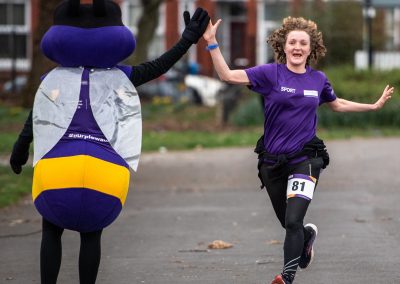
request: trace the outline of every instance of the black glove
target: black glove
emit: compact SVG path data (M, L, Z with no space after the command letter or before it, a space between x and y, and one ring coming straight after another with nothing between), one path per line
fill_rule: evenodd
M193 44L193 43L196 44L200 38L201 38L205 31L209 23L210 19L210 18L206 10L204 10L201 8L197 8L191 19L189 12L185 11L183 14L185 25L186 26L182 34L182 37Z
M22 170L22 166L25 165L29 157L29 152L30 144L33 140L32 117L32 111L31 111L25 123L24 127L19 136L13 147L12 153L10 159L10 165L15 174L20 174Z
M20 136L13 146L13 150L10 159L10 165L14 173L19 174L20 174L22 170L22 166L25 165L28 160L29 157L30 139L26 139L26 137Z

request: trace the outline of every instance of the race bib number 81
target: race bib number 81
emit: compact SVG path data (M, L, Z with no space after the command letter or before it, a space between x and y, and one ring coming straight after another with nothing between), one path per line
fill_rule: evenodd
M300 174L293 174L295 175L290 175L288 179L287 192L287 198L298 197L304 198L308 200L312 200L315 187L315 184L317 180L313 177L311 176Z

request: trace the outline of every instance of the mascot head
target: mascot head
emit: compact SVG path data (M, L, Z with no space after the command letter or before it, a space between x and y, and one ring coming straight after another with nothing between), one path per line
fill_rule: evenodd
M80 0L65 0L56 9L54 15L54 24L46 33L43 38L41 44L42 51L48 58L64 67L77 67L82 66L86 67L111 68L129 56L135 50L135 38L129 29L123 25L121 15L121 10L118 4L109 0L93 0L93 4L80 4Z

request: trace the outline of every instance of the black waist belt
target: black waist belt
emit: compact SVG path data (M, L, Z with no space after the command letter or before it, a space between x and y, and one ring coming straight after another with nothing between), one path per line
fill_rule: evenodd
M276 155L265 152L259 154L259 159L261 159L264 161L273 161L279 164L286 164L290 161L304 156L311 157L316 157L315 152L315 150L310 150L306 149L308 150L302 150L291 155L281 154Z
M304 145L302 149L295 153L290 155L282 154L271 154L266 151L264 147L264 136L261 136L257 142L256 147L254 151L258 154L259 163L258 161L258 168L259 172L258 175L261 181L261 189L265 186L260 172L260 168L264 161L267 160L275 161L275 164L270 167L278 172L285 168L289 161L303 156L307 156L308 158L321 157L323 160L323 164L322 168L326 168L329 163L329 155L327 151L326 147L323 141L316 136Z
M310 141L305 144L301 150L295 153L290 155L282 154L271 154L266 151L264 147L264 136L261 136L257 143L257 145L254 151L258 154L258 157L261 163L266 160L270 160L276 162L276 165L279 166L285 165L291 160L304 156L306 156L310 158L315 157L322 157L324 161L323 169L329 164L329 156L325 146L324 141L315 136Z

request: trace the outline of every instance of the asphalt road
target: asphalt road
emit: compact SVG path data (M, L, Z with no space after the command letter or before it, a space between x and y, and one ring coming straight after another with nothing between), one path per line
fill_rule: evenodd
M144 154L137 174L133 174L130 192L124 209L117 221L104 231L102 242L102 258L97 284L122 283L180 284L233 283L248 284L269 283L275 274L280 272L282 265L282 241L285 233L278 223L265 191L260 191L256 170L256 157L251 148L226 149ZM400 283L400 138L387 139L355 139L343 141L332 141L327 143L331 158L331 165L322 173L319 185L305 220L318 225L319 233L315 247L316 251L315 261L309 269L298 272L295 283L312 284L347 283ZM0 211L0 283L13 284L39 283L39 256L41 219L28 198L20 204ZM78 262L79 234L67 230L63 236L63 260L58 283L78 283ZM216 239L234 244L232 248L221 250L210 250L207 245Z

